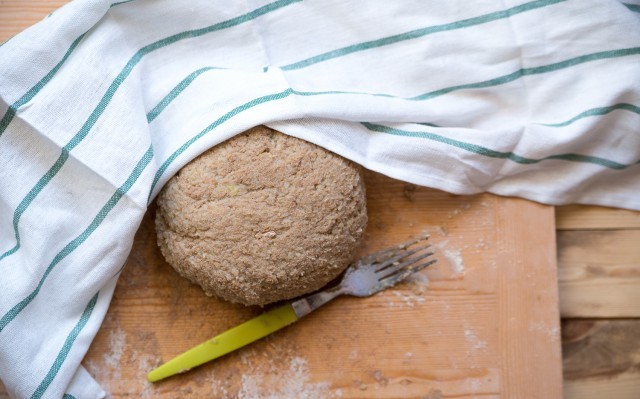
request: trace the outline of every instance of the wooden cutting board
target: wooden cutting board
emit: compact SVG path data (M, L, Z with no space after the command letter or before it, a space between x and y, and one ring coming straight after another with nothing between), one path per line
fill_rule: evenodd
M156 245L152 207L144 220L120 280L106 319L83 364L114 397L137 396L159 398L190 397L267 398L561 398L561 363L553 209L522 200L483 195L464 197L403 183L372 172L365 173L370 220L362 255L408 239L426 230L431 232L438 263L406 283L370 298L340 298L292 326L246 348L186 373L155 384L146 383L145 376L152 368L191 347L262 312L259 308L249 308L206 297L200 289L178 276L164 260Z

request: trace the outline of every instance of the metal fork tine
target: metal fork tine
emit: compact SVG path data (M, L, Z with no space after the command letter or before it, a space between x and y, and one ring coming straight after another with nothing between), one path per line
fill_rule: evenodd
M405 249L401 247L403 246L398 245L372 254L365 257L360 260L361 263L366 264L370 264L378 262L396 254L400 251L402 251Z
M410 267L404 269L394 274L387 276L380 282L386 285L385 286L389 287L394 285L404 280L411 275L437 262L434 258L433 260L420 264Z
M386 260L380 264L376 270L376 272L381 272L390 269L390 267L395 266L394 264L404 258L406 258L432 246L428 244L423 246L418 247L411 250L404 250L400 253Z
M367 256L361 259L360 262L363 264L370 264L376 262L381 262L390 257L394 256L402 251L406 251L407 248L420 242L421 241L425 241L429 239L429 236L425 234L409 241L380 251Z
M390 277L400 271L406 269L411 269L413 264L414 266L418 262L423 260L433 255L433 252L426 252L412 257L408 259L403 262L391 266L383 270L385 273L384 275L379 277L379 281Z
M394 248L387 249L367 256L359 260L360 263L365 264L370 264L374 263L380 259L387 258L385 257L392 256L400 250L396 247L392 247Z

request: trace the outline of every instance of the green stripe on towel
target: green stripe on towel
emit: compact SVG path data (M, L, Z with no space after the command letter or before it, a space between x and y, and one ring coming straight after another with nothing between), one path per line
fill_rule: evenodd
M563 122L552 124L539 124L541 125L551 127L563 127L571 124L576 121L586 117L595 116L600 116L605 115L616 110L626 110L640 115L640 107L627 103L619 103L611 106L593 108L583 112L568 120Z
M466 89L473 89L489 87L505 84L518 79L524 76L541 74L555 71L592 61L636 55L640 54L640 47L628 48L604 51L593 53L571 58L563 61L536 67L522 68L512 73L495 78L479 82L454 86L426 93L410 98L413 100L424 100L436 97L456 91Z
M567 0L537 0L507 9L486 14L479 16L441 25L432 26L414 30L400 34L390 36L375 40L368 41L348 46L327 52L281 67L282 70L294 70L304 68L325 61L354 53L393 44L399 42L414 39L435 33L466 28L502 19L528 11L544 7Z
M61 60L39 81L20 98L12 104L10 106L0 121L0 138L15 116L18 108L30 101L54 76L62 66L76 48L86 33L86 32L73 41L71 45Z
M252 100L234 108L219 118L182 145L169 156L162 164L156 173L149 194L149 199L159 180L170 164L195 142L221 124L242 112L261 104L287 97L295 93L292 89L286 89L284 91L260 97Z
M630 10L637 13L640 13L640 5L631 4L627 3L623 3L623 5L627 7Z
M203 73L210 70L219 69L223 68L207 67L203 67L193 72L186 77L173 88L152 110L148 112L147 117L147 121L150 123L181 93L199 76Z
M42 398L45 392L58 373L69 353L76 339L89 320L98 298L99 293L96 293L89 302L83 312L79 320L67 337L54 362L51 366L47 374L33 393L30 399L37 399ZM65 394L62 399L73 398L72 395Z
M152 147L149 147L125 182L115 192L96 215L86 229L72 240L60 251L55 256L43 274L35 289L26 297L11 308L0 320L0 332L28 306L38 294L48 276L55 267L60 262L89 238L105 219L109 213L134 184L142 173L153 157L153 152Z
M415 132L397 129L382 125L364 122L363 125L368 129L372 131L400 136L420 138L438 142L465 150L466 151L492 158L504 159L508 159L520 164L535 164L543 161L552 159L595 164L612 169L621 170L631 166L622 164L614 161L603 158L578 154L558 154L536 159L521 156L512 152L503 152L494 150L481 146L453 139L432 133L426 132Z
M43 78L30 89L19 99L10 106L3 117L0 121L0 136L1 136L15 116L17 109L29 101L50 81L76 48L86 33L86 32L73 41L71 45L62 58ZM112 4L110 8L121 4L128 3L135 0L127 0ZM5 44L8 40L6 42L1 44Z

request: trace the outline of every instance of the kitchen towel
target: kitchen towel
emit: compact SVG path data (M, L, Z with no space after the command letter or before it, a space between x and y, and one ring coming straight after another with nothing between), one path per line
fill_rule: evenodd
M585 203L640 209L640 3L636 0L435 1L415 0L255 0L237 1L205 0L76 0L0 46L0 377L14 398L96 398L106 394L79 365L106 312L118 276L147 205L172 175L202 151L260 123L324 147L369 168L402 180L459 194L484 192L521 197L549 204Z

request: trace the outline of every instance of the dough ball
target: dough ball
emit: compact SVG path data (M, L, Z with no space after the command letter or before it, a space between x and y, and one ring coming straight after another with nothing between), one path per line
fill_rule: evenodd
M302 295L319 289L338 276L352 261L363 237L367 221L365 189L359 167L339 156L313 144L283 134L263 126L259 126L210 149L184 167L168 182L159 195L156 222L158 243L165 258L178 273L202 287L206 294L247 305L261 305Z

